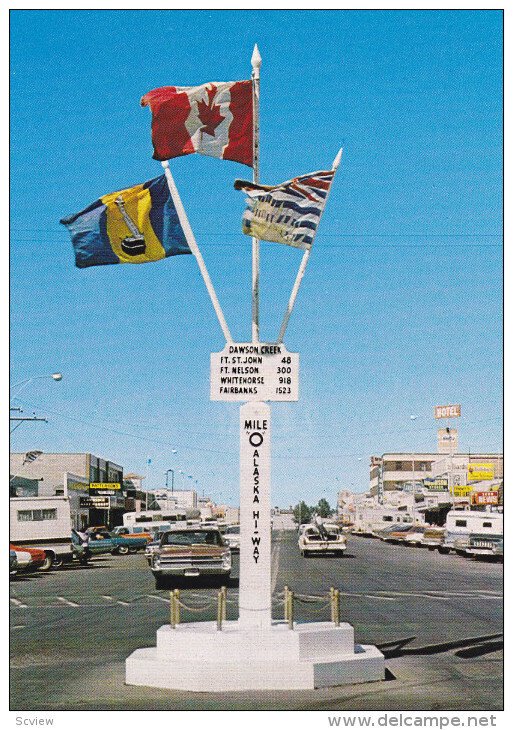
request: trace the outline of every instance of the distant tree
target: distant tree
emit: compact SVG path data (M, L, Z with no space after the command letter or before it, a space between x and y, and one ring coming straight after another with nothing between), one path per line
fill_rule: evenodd
M303 500L299 504L294 507L293 512L294 516L294 520L298 525L302 524L306 524L310 522L313 512L313 508L309 507Z
M322 518L328 517L332 515L333 511L325 498L321 498L318 503L315 509L316 513Z

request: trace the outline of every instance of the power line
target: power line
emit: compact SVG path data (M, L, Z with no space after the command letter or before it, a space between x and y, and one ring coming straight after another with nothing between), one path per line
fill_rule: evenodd
M452 233L437 233L433 232L423 233L408 232L404 233L380 233L368 232L358 233L354 232L342 233L336 233L324 232L320 235L324 237L376 237L385 238L398 237L405 238L409 237L436 238L484 237L497 237L502 238L503 232L491 233L468 232ZM62 234L62 238L66 238L68 234L62 229L47 228L44 232L39 228L23 228L11 227L10 231L31 232L39 232L44 238L48 230L52 233L57 233ZM224 237L227 235L244 235L239 233L236 234L232 231L215 233L210 230L199 230L197 235L207 235L211 237Z
M430 244L419 245L391 243L361 244L362 245L346 244L328 244L318 243L315 248L322 249L334 249L349 248L354 250L376 248L403 248L412 250L441 249L451 249L459 247L464 248L493 248L502 249L502 244L472 243ZM242 248L244 241L237 243L229 243L224 240L220 243L201 242L201 248ZM43 239L13 239L20 243L41 243ZM44 239L45 244L51 244L62 245L64 241L50 240ZM261 243L274 246L272 242L262 241ZM231 234L228 234L222 238L226 239Z
M185 446L177 442L172 443L156 438L133 434L127 431L123 431L94 422L82 419L59 412L46 409L47 412L73 422L131 438L137 440L157 444L171 448L175 448L178 446L181 450L217 454L228 454L228 449L213 449L198 447ZM323 453L316 456L302 456L297 454L274 454L273 458L284 460L293 459L296 461L313 461L323 459L336 459L361 456L361 454L345 454L341 453L333 454L329 454ZM361 437L371 437L377 435L374 433L369 433L365 434L357 434ZM387 429L387 435L393 433L404 433L404 428L394 432ZM484 419L480 422L488 422L496 419ZM425 431L432 430L432 427L421 430ZM290 450L294 447L285 447ZM230 434L232 438L236 434Z

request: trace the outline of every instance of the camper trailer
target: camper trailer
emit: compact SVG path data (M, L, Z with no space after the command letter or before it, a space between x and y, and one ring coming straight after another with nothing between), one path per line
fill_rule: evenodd
M71 537L72 526L71 519L70 503L68 497L58 496L56 497L14 497L10 499L10 529L11 543L16 547L40 548L45 551L46 559L40 570L46 571L53 567L58 567L64 562L70 562L73 556Z
M451 550L463 555L493 554L493 546L503 538L503 514L496 512L451 510L447 515L446 522L446 532L443 544L438 547L440 552L447 553Z

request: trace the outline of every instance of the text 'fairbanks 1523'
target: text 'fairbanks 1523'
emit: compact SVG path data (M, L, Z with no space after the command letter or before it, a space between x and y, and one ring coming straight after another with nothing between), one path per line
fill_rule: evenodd
M227 343L223 351L211 354L211 400L224 401L298 401L299 365L299 353L289 353L283 344L269 343Z

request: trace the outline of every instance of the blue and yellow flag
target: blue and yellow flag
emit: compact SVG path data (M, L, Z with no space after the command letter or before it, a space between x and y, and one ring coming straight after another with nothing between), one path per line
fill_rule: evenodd
M75 253L76 267L83 268L91 266L124 263L137 264L155 261L171 256L191 253L182 228L165 179L163 175L142 184L103 196L81 212L60 221L70 232Z

